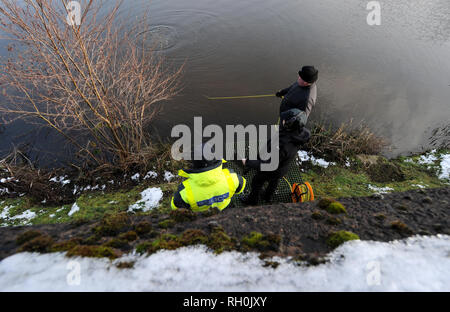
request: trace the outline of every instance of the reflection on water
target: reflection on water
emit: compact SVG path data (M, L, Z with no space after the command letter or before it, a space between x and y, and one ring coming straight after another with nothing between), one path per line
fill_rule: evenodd
M288 86L295 80L300 65L311 64L319 68L318 103L310 119L325 119L336 124L351 119L355 121L365 120L376 131L392 141L394 154L403 153L427 146L433 130L450 121L450 61L448 57L450 50L450 0L382 1L382 26L367 26L367 1L359 0L338 1L330 0L249 0L245 1L229 0L198 0L194 1L170 0L134 1L126 0L124 14L137 15L146 11L153 27L147 36L159 40L159 52L176 65L186 62L183 94L165 105L164 111L155 123L162 135L168 135L172 126L181 123L192 124L194 116L203 116L205 124L270 123L277 120L279 101L275 98L251 99L227 101L208 101L205 96L223 96L267 94ZM1 137L0 149L5 149L14 135L8 129Z

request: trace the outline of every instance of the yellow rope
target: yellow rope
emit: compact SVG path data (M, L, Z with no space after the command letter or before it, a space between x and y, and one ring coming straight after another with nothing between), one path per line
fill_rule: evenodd
M291 191L292 191L292 187L290 183L287 179L287 178L283 176L283 178L287 183L289 186Z
M269 94L265 95L256 95L242 96L224 97L210 97L206 96L207 99L210 100L218 100L235 99L240 99L255 98L272 97L276 96L274 95L276 94Z

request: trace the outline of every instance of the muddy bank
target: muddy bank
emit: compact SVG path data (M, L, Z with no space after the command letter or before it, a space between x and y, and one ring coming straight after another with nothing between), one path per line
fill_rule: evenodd
M221 250L237 249L243 251L256 250L267 256L290 256L315 262L334 248L329 239L331 234L340 231L348 231L356 234L363 240L389 241L415 235L450 234L450 187L445 188L421 190L356 198L343 198L338 200L345 208L346 212L330 213L320 201L316 201L302 204L283 204L227 209L220 213L171 215L125 216L114 221L79 221L64 224L11 227L0 228L0 260L24 249L24 241L29 240L24 250L33 250L45 252L55 251L54 246L59 246L59 250L67 250L75 246L108 246L115 256L132 251L136 247L143 252L153 252L160 248L176 248L178 243L167 241L156 249L146 248L156 241L160 244L162 236L175 238L175 234L187 241L183 235L188 230L200 230L188 232L190 237L197 235L189 244L201 242L208 244L208 236L214 235L219 228L229 239L226 248ZM35 231L34 236L42 235L37 247L30 245L30 239L24 238L22 234L31 230ZM262 233L262 239L269 237L275 238L265 245L257 241L260 237L251 232ZM117 221L119 225L113 223Z

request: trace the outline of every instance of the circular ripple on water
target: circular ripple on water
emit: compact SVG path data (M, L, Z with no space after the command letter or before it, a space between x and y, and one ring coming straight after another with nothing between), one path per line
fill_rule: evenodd
M176 30L174 27L166 25L156 25L151 27L146 31L140 33L141 38L146 41L146 46L152 47L154 51L164 51L169 49L173 47L177 44L178 40L178 35Z
M163 52L170 59L175 61L192 60L201 60L216 54L220 50L221 44L220 36L216 35L224 32L229 25L218 15L211 12L199 10L188 9L186 10L180 10L158 11L156 15L150 17L153 24L148 31L142 33L149 48L153 43L156 47L155 50Z

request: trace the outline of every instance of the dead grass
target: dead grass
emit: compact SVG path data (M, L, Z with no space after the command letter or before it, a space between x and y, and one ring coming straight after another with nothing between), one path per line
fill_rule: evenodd
M334 161L345 162L348 157L354 156L359 154L378 155L388 146L386 139L378 136L366 125L363 124L355 125L351 122L344 123L338 128L336 129L331 126L321 122L314 124L311 128L311 140L307 143L306 148L314 154L328 157L329 159Z

